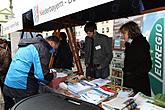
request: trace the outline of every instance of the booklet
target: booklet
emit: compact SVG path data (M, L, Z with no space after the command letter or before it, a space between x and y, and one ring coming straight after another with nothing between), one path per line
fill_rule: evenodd
M145 102L147 103L143 103L140 108L140 110L165 110L165 108L160 107L156 105L149 103Z
M105 79L97 78L99 79L95 79L89 82L97 86L102 86L112 81L109 81L111 80Z
M85 92L81 94L80 95L80 99L86 101L90 103L96 104L96 105L107 99L109 96L109 95L102 92L96 89L92 89L90 90Z
M93 89L93 86L89 84L87 84L84 82L82 83L81 81L77 83L72 84L74 83L68 83L68 84L67 88L72 92L76 94L79 94L83 92L91 89L92 87Z
M115 97L115 98L105 102L102 102L102 105L103 109L108 110L130 110L135 109L137 105L134 100L133 98L125 97Z
M111 83L108 83L106 84L98 87L105 91L114 93L118 93L118 91L119 91L123 88L121 86L115 85Z
M128 97L133 95L134 93L132 88L128 88L122 87L122 88L119 92L118 90L118 95L116 96L121 97Z

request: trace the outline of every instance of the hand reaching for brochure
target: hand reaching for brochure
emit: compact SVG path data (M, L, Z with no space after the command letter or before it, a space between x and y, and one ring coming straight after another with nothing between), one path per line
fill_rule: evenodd
M56 89L60 88L59 87L59 85L62 81L63 82L67 79L67 75L66 77L61 77L55 78L49 83L49 87Z
M53 78L56 78L57 77L57 73L55 72L51 73L53 74Z

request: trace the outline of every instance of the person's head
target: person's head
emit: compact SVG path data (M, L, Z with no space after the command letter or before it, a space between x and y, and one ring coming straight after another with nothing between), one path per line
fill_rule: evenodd
M120 30L120 31L123 35L126 42L130 37L130 39L134 39L136 37L141 34L140 28L139 28L138 24L133 21L130 21L121 26L119 30Z
M7 40L3 39L0 38L0 45L5 48L9 45L8 44Z
M60 35L59 36L61 40L66 40L67 38L67 36L65 32L60 32Z
M95 23L96 22L89 22L85 25L84 30L86 33L88 37L93 37L97 29L97 27Z
M55 36L50 36L46 38L46 40L50 45L52 48L57 49L59 45L59 38Z
M43 38L42 34L37 34L36 37Z

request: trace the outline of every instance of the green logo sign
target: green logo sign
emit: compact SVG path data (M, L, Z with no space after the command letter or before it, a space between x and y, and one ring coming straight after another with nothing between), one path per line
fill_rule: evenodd
M164 47L164 18L161 18L157 20L154 25L151 31L149 38L149 40L151 48L151 52L152 62L153 66L151 71L150 72L150 78L152 82L151 83L151 88L154 94L162 93L163 91L163 73L164 73L163 69L164 53L164 49L163 51Z

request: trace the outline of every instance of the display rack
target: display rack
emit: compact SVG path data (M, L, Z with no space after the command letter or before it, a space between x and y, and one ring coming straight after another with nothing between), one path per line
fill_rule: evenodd
M110 78L115 85L117 85L122 86L123 84L123 73L122 69L124 65L124 51L120 51L114 50L113 53L113 57L111 65L111 70L112 68Z

